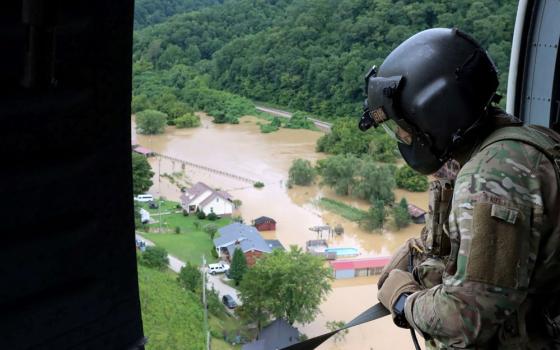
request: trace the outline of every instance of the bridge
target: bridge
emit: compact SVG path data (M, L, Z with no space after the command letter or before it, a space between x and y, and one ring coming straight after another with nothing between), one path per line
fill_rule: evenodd
M155 152L153 152L153 156L158 157L169 160L173 162L177 162L181 164L203 170L212 173L227 177L232 178L239 181L248 183L252 185L259 181L253 179L235 174L229 172L199 164L188 161L163 154Z

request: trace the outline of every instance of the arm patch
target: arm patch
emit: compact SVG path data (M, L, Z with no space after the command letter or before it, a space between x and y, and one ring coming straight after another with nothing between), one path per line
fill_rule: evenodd
M467 279L505 288L514 288L525 287L519 285L521 264L525 261L527 252L525 248L530 236L530 209L523 210L510 208L490 203L476 203L473 210L472 227L472 236L466 269Z

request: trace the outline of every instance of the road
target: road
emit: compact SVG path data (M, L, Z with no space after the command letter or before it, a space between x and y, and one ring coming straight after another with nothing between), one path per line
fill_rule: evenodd
M238 294L238 291L234 288L224 283L221 279L226 277L223 275L213 275L207 274L207 288L210 289L214 288L218 292L220 299L227 294L231 295L238 305L242 305L241 304ZM168 254L169 264L170 269L178 273L179 273L182 267L186 265L183 261L177 258L172 255ZM151 241L136 233L136 240L144 241L147 246L155 246L154 242Z
M292 114L292 113L273 108L255 105L255 108L259 111L273 115L285 118L291 118ZM332 125L333 124L313 118L307 118L310 120L321 130L327 133L331 132Z

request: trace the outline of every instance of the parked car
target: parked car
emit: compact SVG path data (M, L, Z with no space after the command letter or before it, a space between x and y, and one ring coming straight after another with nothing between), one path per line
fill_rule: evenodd
M152 209L158 209L159 207L158 203L154 201L150 201L148 204L149 208Z
M228 268L231 267L227 264L222 262L214 264L209 264L208 266L208 270L210 274L214 275L218 273L223 273L230 269Z
M237 307L237 304L231 295L227 294L222 297L222 301L224 305L230 309L233 309Z
M149 194L141 194L135 197L134 196L134 200L140 202L147 202L154 201L153 195Z

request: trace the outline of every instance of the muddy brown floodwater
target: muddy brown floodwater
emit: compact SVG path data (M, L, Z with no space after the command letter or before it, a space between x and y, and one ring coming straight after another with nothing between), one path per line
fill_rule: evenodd
M385 231L376 233L365 232L356 224L333 213L322 210L316 204L317 199L323 196L336 199L363 209L367 209L367 202L339 196L328 188L317 186L286 188L288 170L293 160L299 158L307 159L313 163L326 155L315 152L315 143L322 133L316 131L284 129L268 134L261 133L257 124L260 119L248 116L241 118L238 125L214 125L210 118L201 113L202 127L191 129L177 129L169 126L164 134L155 136L135 135L133 119L133 137L137 143L158 153L263 182L265 187L258 190L248 183L191 166L182 167L181 163L159 158L150 158L150 163L155 173L154 184L149 192L179 202L180 189L161 174L174 174L179 181L186 184L202 181L213 187L227 191L242 202L239 213L247 223L263 214L277 220L277 230L263 233L264 239L278 239L287 248L291 245L305 246L305 241L317 238L316 234L308 229L313 226L341 224L345 230L344 235L329 239L329 245L336 246L356 247L360 252L360 257L389 255L408 238L419 234L422 225L412 225L398 232ZM348 321L377 301L376 277L362 277L353 279L333 281L331 292L320 306L321 312L314 321L306 325L298 325L300 331L311 337L326 331L325 322L330 321ZM318 348L323 350L338 349L410 349L412 345L408 331L398 329L388 316L380 320L351 329L345 339L337 343L330 340ZM404 196L412 203L423 208L427 208L427 197L425 193L417 194L396 190L397 200Z

